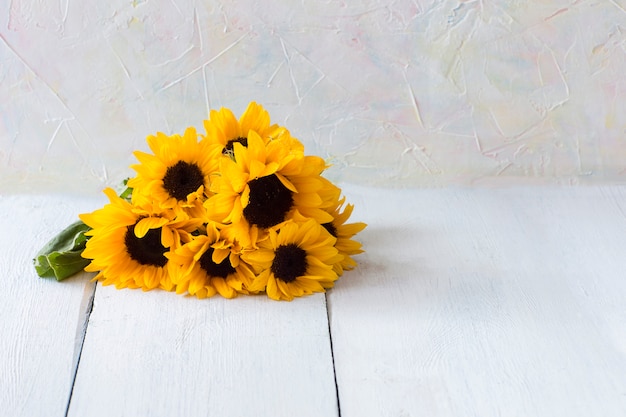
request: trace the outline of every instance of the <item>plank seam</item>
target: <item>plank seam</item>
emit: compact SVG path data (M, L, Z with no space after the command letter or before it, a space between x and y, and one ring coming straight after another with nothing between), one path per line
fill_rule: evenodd
M85 310L85 316L83 322L82 331L80 334L81 337L80 344L74 368L74 373L72 377L71 387L68 398L65 412L64 417L68 417L76 381L78 371L79 367L85 340L87 334L90 317L93 310L95 295L97 287L97 284L95 284L87 302L88 302L87 306Z
M326 309L329 339L333 372L333 376L335 387L336 398L337 404L338 417L341 417L341 408L340 403L339 390L337 380L337 374L335 365L335 361L333 344L333 340L331 326L331 321L329 305L328 300L328 294L326 293L324 298L325 300L325 305Z

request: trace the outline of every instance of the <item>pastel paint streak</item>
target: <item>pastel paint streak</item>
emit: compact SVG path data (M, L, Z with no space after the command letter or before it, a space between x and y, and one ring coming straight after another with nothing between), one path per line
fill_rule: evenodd
M562 1L556 2L402 1L389 4L373 0L345 3L287 5L251 0L234 3L213 1L131 2L125 0L41 3L30 0L0 4L0 191L44 187L53 189L98 190L131 175L132 150L146 150L145 137L158 131L176 133L191 125L201 128L209 109L227 106L239 114L252 99L267 107L275 122L284 124L305 143L308 153L322 155L333 164L326 174L334 180L385 186L420 186L491 181L559 183L622 181L625 175L626 133L626 62L624 51L626 12L620 1Z

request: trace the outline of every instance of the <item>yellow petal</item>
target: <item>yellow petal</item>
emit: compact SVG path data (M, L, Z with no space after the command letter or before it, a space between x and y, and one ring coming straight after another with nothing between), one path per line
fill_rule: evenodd
M229 249L225 249L216 248L213 252L212 257L212 261L217 264L219 264L223 262L230 254L230 250Z
M143 238L147 234L148 230L152 229L156 229L168 223L168 221L166 218L158 217L147 217L140 220L135 226L134 230L135 236L139 238Z
M277 176L277 177L286 188L295 193L298 193L298 190L291 181L290 181L284 176L279 173L274 174Z

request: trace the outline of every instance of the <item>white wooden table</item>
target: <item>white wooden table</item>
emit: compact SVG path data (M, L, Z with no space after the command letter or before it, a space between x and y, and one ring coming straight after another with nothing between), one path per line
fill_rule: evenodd
M370 223L359 236L367 252L359 257L359 268L346 274L331 292L279 303L260 296L201 300L159 291L118 290L90 282L91 275L81 274L61 283L37 277L30 261L40 246L80 214L101 207L105 197L81 198L56 195L3 195L0 199L2 237L0 251L0 416L332 416L353 417L376 416L626 416L626 186L573 187L449 188L394 191L343 185L349 201L357 205L352 220Z

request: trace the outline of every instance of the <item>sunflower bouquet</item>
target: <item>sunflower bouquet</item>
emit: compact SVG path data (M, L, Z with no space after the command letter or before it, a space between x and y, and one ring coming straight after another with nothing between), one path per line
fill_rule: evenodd
M60 280L80 271L97 272L94 280L121 288L161 289L203 298L218 294L229 299L241 294L265 293L274 300L291 300L295 297L325 291L346 271L357 265L352 256L362 252L361 244L352 238L367 226L363 223L347 223L354 207L346 203L340 189L321 175L328 166L321 157L304 155L304 146L284 127L270 123L270 116L262 106L252 102L238 120L229 109L212 110L204 125L204 134L189 126L182 135L155 134L146 139L152 153L134 151L138 163L130 166L137 174L125 182L126 187L120 194L109 187L103 191L110 201L103 208L79 216L80 220L71 225L47 244L34 259L35 267L40 276L53 276Z

